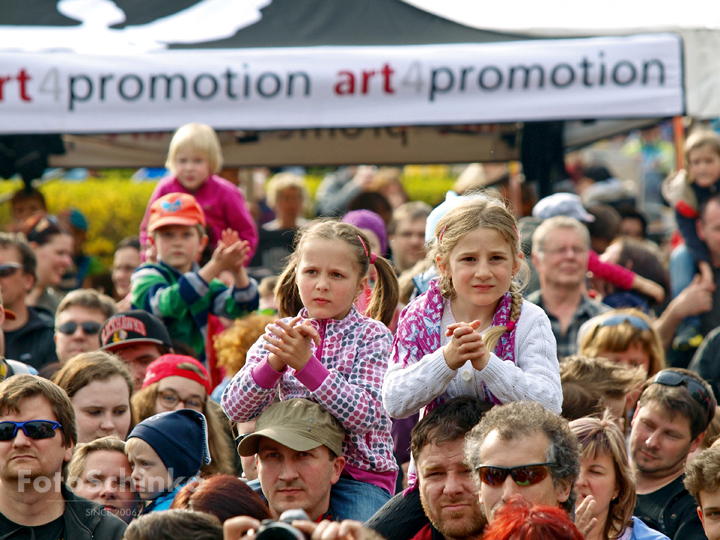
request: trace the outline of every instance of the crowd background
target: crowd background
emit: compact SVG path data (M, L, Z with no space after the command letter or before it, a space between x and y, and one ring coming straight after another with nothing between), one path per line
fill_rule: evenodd
M74 408L79 446L70 465L74 477L86 481L90 464L132 472L136 493L105 507L129 522L136 514L178 508L201 511L213 496L248 503L217 517L280 515L256 470L266 450L268 416L299 422L309 413L332 426L324 440L334 467L330 508L310 517L368 519L395 493L418 488L418 474L409 443L418 420L450 399L469 394L493 405L532 401L565 418L578 435L592 429L604 432L600 450L581 448L584 468L600 454L615 466L624 512L619 520L581 505L589 495L600 501L584 471L561 505L573 515L575 497L585 538L625 538L632 526L635 482L622 442L630 438L633 418L648 400L648 385L685 386L704 397L704 426L693 426L681 469L720 435L713 393L720 381L713 344L720 321L720 240L720 200L714 194L720 172L720 137L708 126L692 126L708 138L686 150L685 163L676 163L670 127L662 124L566 156L567 178L552 185L554 195L539 200L538 187L511 164L467 164L430 167L347 166L336 169L224 170L212 150L198 177L178 172L189 149L171 146L168 161L172 175L159 183L129 180L127 171L92 171L80 182L56 179L27 190L14 181L0 184L7 197L0 218L9 234L0 237L0 283L5 309L3 375L29 373L53 379ZM483 323L469 315L479 313L453 256L456 246L489 242L476 231L498 231L497 245L507 245L508 281ZM299 281L298 299L287 292L303 268L325 265L307 260L332 245L325 257L362 269L347 311L308 305ZM310 351L310 340L322 351L326 320L342 320L357 343L342 345L358 363L323 363ZM162 247L164 228L201 226L211 238L197 240L197 255L186 260ZM416 331L412 302L421 296L439 316L444 337ZM709 266L691 258L689 272L677 262L684 243L705 245ZM434 354L451 372L443 380L411 368ZM153 477L136 474L137 465L160 455L161 488L147 488ZM681 168L686 168L688 196L663 189ZM198 193L209 177L220 194L204 201ZM698 223L695 237L678 232L678 218ZM188 304L204 298L188 315L178 315L179 298ZM424 511L409 498L402 503L402 512ZM241 201L235 210L219 207L231 195ZM508 202L516 181L520 187L517 207ZM464 230L461 224L477 213L483 220ZM296 323L301 317L321 321L319 328ZM177 486L169 460L187 481ZM77 488L80 495L105 503L98 494ZM136 347L150 345L154 354L135 355ZM452 343L468 344L471 353L453 351ZM516 500L506 511L530 512ZM331 335L331 353L344 334ZM342 223L325 223L315 218L340 218ZM475 379L485 368L498 374ZM479 338L491 326L500 332ZM298 353L311 357L297 364ZM369 341L375 349L360 353Z

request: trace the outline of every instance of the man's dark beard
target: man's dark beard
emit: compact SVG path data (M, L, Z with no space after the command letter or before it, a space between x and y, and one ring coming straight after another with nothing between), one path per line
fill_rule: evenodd
M429 509L424 499L421 496L421 501L424 512L434 527L448 540L453 539L476 538L480 538L488 521L479 511L477 515L471 517L469 521L455 527L446 527L444 522L440 521L434 517L431 517L432 513Z

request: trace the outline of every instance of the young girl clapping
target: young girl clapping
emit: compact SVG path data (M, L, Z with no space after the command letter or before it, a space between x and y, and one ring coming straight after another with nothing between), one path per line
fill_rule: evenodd
M391 363L383 385L383 404L392 417L402 418L418 412L422 407L462 395L470 395L497 404L523 400L537 401L549 409L559 413L561 409L562 395L555 341L548 318L542 309L522 299L520 278L528 271L520 249L516 220L500 199L489 193L482 193L469 199L447 213L436 225L434 249L428 255L436 262L439 278L431 283L430 289L406 307L401 316L393 347Z
M300 230L294 254L280 278L276 291L282 318L266 328L267 332L248 352L246 364L231 382L222 397L222 406L231 420L245 422L257 417L277 397L282 400L301 397L316 401L341 422L346 431L343 454L347 461L342 478L332 489L331 504L334 519L350 518L364 521L386 502L393 492L397 469L392 453L391 422L381 403L381 389L393 338L385 325L391 321L398 299L397 279L389 262L371 252L368 238L355 226L335 221L319 221ZM368 264L375 264L377 279L365 317L352 304L366 287Z

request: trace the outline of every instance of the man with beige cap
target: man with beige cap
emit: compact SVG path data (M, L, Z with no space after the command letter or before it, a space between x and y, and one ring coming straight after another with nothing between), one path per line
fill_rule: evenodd
M297 398L276 403L265 409L257 419L254 433L246 436L237 447L241 456L255 456L259 480L273 518L277 519L286 510L303 509L313 521L334 518L330 503L330 489L339 479L345 464L345 459L342 455L342 443L346 434L339 422L319 405L306 399Z

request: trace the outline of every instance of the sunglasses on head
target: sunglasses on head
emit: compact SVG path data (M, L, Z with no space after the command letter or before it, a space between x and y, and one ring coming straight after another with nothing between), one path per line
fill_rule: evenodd
M556 466L556 463L540 463L538 464L524 465L513 467L500 467L480 465L476 468L479 472L481 481L485 484L491 486L499 486L503 484L509 474L518 486L529 486L537 484L546 478L549 473L548 467Z
M712 410L712 403L707 389L699 382L679 372L665 370L660 372L652 379L651 384L659 384L667 386L685 386L694 400L703 406L707 414L708 421Z
M649 330L650 326L645 320L640 317L633 315L620 314L611 316L603 320L598 327L606 327L617 326L626 322L635 328L642 330Z
M77 323L73 321L69 321L57 327L57 330L62 333L68 335L74 334L79 326L82 328L84 334L89 335L94 335L98 333L102 325L99 323L91 321L81 322L83 323Z
M22 264L16 263L5 263L0 265L0 278L8 277L16 273L18 270L23 268Z
M22 429L25 435L29 438L37 440L55 437L55 429L62 428L61 424L57 422L45 420L30 420L32 421L18 422L8 421L0 422L0 441L9 441L14 439L17 435L18 429Z

